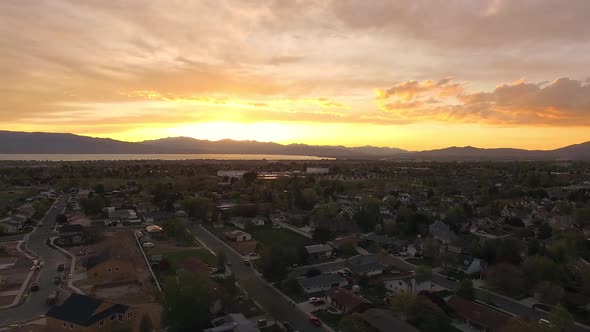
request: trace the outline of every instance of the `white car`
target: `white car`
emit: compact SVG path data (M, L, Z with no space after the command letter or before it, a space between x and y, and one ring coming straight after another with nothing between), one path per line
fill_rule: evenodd
M142 244L143 248L150 248L156 246L152 243L150 242L146 242Z
M308 303L313 303L321 300L317 297L312 297L308 299Z

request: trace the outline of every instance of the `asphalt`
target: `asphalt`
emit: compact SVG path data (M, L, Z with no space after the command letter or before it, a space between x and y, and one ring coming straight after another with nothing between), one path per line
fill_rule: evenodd
M193 226L191 230L198 240L211 250L215 252L223 251L228 259L231 263L231 268L240 285L245 289L249 296L257 302L275 318L279 321L289 321L295 330L313 332L326 331L322 328L313 326L309 321L309 316L296 308L294 303L274 288L266 281L256 274L255 270L251 267L244 264L244 258L219 239L210 233L201 226Z
M49 238L57 236L59 234L53 231L56 216L62 211L67 200L67 195L62 195L52 207L43 219L43 226L37 228L34 232L30 233L26 246L34 256L40 256L44 264L37 274L37 280L40 289L36 292L31 292L26 302L19 306L12 308L0 311L0 326L4 326L21 322L26 322L44 315L50 308L45 301L50 292L54 290L60 290L60 287L53 284L54 277L58 275L57 269L58 265L66 263L66 258L57 251L49 247L45 244Z

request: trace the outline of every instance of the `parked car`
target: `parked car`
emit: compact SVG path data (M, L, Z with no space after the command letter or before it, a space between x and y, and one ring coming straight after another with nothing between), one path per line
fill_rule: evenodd
M538 323L541 325L548 327L552 327L552 326L551 322L545 319L539 319Z
M318 306L326 303L325 302L323 299L318 299L314 301L311 303L315 306Z
M290 323L291 322L285 321L282 323L284 328L286 332L292 332L294 331Z
M310 303L310 304L315 302L321 299L317 297L311 297L308 299L308 303Z
M55 285L59 285L61 283L61 279L60 276L55 276L54 279L54 281L53 281Z
M251 265L251 261L249 259L245 259L244 262L245 265L250 266Z
M314 326L318 327L322 326L322 324L321 320L314 316L310 316L309 320Z
M30 291L35 292L39 290L39 286L38 282L34 282L31 284Z
M61 265L58 265L57 271L59 272L63 272L65 269L65 265L63 264L59 264Z
M53 305L57 302L59 294L59 292L54 290L48 296L46 300L46 303L49 305Z
M142 244L143 248L151 248L155 246L152 242L145 242Z

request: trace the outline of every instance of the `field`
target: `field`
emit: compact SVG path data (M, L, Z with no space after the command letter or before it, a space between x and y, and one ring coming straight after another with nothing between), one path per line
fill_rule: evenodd
M181 248L183 249L160 252L156 253L158 254L162 254L164 259L168 260L173 267L180 265L184 261L189 260L193 258L197 258L207 264L211 266L216 266L216 257L207 250L203 248ZM153 252L150 254L157 254Z
M286 229L269 228L255 231L252 234L253 238L265 246L279 245L284 247L297 248L313 244L312 240Z

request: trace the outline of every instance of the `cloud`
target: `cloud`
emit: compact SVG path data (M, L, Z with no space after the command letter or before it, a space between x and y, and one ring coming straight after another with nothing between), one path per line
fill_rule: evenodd
M451 79L444 79L436 82L429 80L421 82L411 81L400 83L389 89L378 90L376 100L380 108L395 118L411 121L474 122L502 125L551 126L571 126L590 125L590 83L568 78L560 78L550 82L531 83L523 80L499 85L491 91L468 92L465 83L453 83Z

